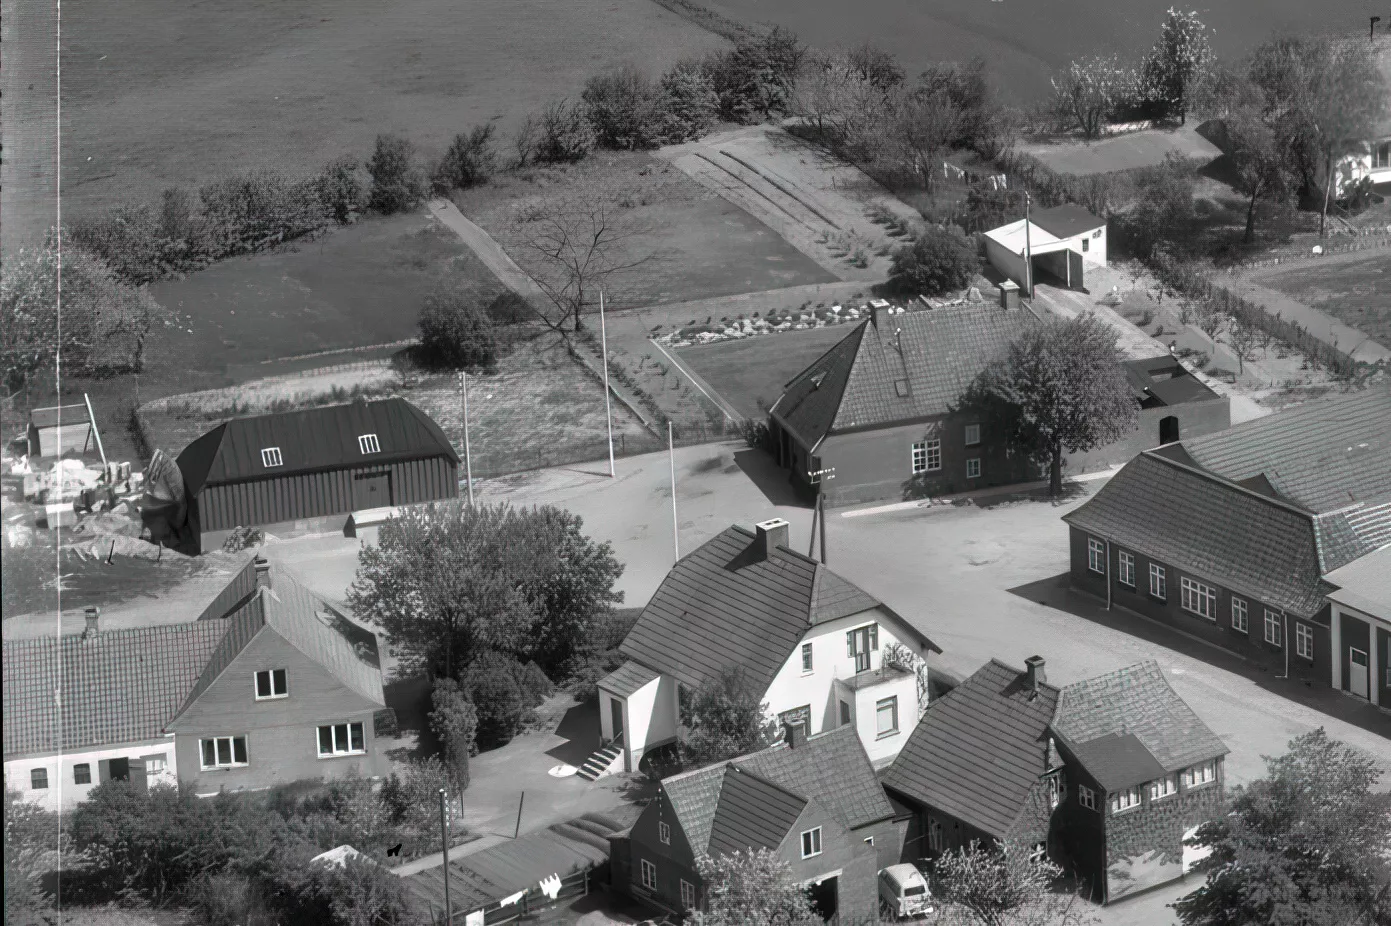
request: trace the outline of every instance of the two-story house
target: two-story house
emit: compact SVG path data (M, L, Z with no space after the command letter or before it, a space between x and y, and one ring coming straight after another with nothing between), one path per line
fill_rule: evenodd
M666 778L625 839L613 841L614 871L622 874L617 888L659 908L681 914L705 905L705 886L698 870L698 858L754 849L771 849L787 863L797 881L807 888L816 908L826 919L839 915L845 922L873 921L877 914L876 871L899 860L904 833L859 739L845 726L807 739L800 724L793 724L781 744L740 758Z
M908 854L930 858L975 842L1020 846L1048 856L1089 885L1094 899L1104 903L1177 878L1197 861L1196 853L1182 843L1198 826L1222 813L1224 744L1173 691L1156 663L1147 662L1059 688L1046 683L1043 658L1030 657L1023 672L994 660L933 704L883 779L886 790L916 813L907 835Z
M234 578L197 621L127 630L102 630L96 609L90 609L83 633L4 643L4 757L6 786L50 809L71 808L101 783L115 778L146 784L184 782L206 795L224 789L254 789L299 779L383 774L386 762L374 743L373 714L384 706L376 635L349 622L279 567L254 559Z
M679 689L697 690L735 668L762 691L772 719L803 722L811 735L842 726L853 726L872 760L885 763L898 751L919 717L919 682L925 677L927 653L941 650L894 610L809 557L790 548L788 521L774 519L757 524L754 531L733 525L681 559L667 575L620 648L628 662L598 683L603 741L611 745L596 773L618 768L635 771L647 750L676 740L680 724ZM906 659L884 658L891 651Z

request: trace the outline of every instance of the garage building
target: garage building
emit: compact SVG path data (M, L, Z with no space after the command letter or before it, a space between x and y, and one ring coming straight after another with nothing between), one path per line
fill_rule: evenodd
M1107 266L1106 222L1079 206L1069 204L1035 211L1028 221L1022 219L985 232L987 258L994 268L1023 287L1027 285L1025 266L1026 251L1032 258L1035 284L1044 281L1074 289L1083 289L1085 264Z
M458 455L439 426L425 413L400 397L229 420L191 442L176 459L186 487L188 531L200 551L219 548L228 534L237 527L260 527L275 533L340 529L354 512L458 497Z

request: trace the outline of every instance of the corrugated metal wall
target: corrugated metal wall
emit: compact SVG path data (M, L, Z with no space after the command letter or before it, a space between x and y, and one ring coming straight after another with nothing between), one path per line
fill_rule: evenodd
M360 474L390 472L392 504L403 505L458 497L457 465L446 457L426 459L256 480L234 484L206 487L196 498L199 529L204 532L346 514L353 510L353 476Z

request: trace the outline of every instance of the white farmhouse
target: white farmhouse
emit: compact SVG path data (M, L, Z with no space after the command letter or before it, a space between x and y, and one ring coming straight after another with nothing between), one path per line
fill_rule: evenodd
M735 524L680 560L668 574L620 648L628 662L599 683L602 736L606 745L581 772L591 778L619 769L635 770L646 751L677 740L680 721L679 692L695 690L735 667L763 690L771 717L783 723L802 723L808 736L852 724L876 766L893 760L920 716L919 675L925 680L927 652L941 650L887 606L814 560L790 548L788 521L774 519L757 524L754 532Z

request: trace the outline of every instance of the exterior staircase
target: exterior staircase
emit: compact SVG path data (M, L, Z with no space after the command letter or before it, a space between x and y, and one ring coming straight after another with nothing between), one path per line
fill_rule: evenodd
M614 765L620 761L623 751L621 738L609 742L593 753L578 771L578 776L587 781L594 781L612 772Z

